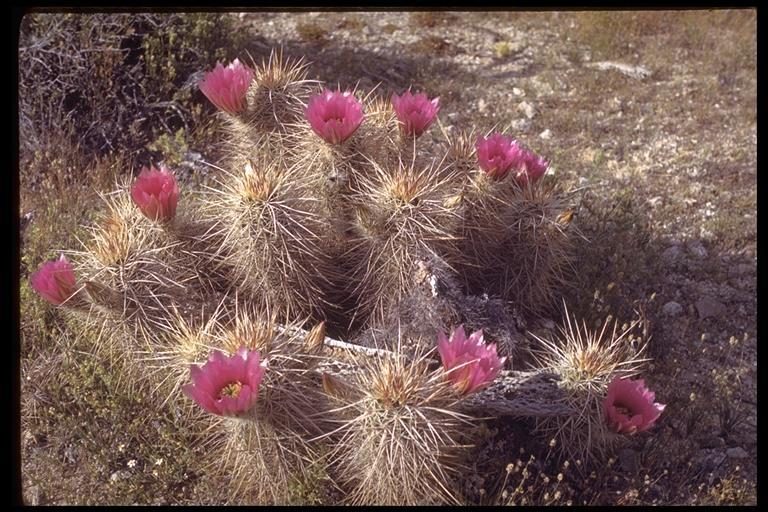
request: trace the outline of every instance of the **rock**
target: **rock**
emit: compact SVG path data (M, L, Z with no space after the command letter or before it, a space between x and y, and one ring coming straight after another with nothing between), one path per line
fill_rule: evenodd
M487 105L486 101L482 98L481 97L478 101L478 112L483 113L487 111Z
M664 251L661 256L666 261L670 262L678 260L682 256L682 251L679 245L673 245Z
M726 312L726 306L709 296L705 296L698 300L695 304L696 309L698 312L700 320L710 317L718 317Z
M589 183L589 179L583 176L581 177L579 177L579 187L584 187L588 185Z
M65 463L72 464L74 464L76 461L75 451L73 446L71 445L67 445L64 451L64 459Z
M752 272L755 267L750 264L738 264L729 267L727 271L729 277L734 277L744 275Z
M698 259L702 259L709 255L707 251L699 241L694 241L688 244L688 250L691 255Z
M619 465L622 471L626 473L632 473L636 472L639 462L639 458L638 454L635 450L629 449L622 449L619 453Z
M648 78L652 74L650 70L642 66L634 66L619 62L605 61L587 64L588 67L596 68L600 70L615 70L621 73L636 79L641 79Z
M115 472L110 475L110 481L114 483L120 480L125 480L131 477L131 473L129 470L123 469L124 470L119 470Z
M683 307L678 303L674 301L670 301L663 305L662 309L665 315L670 316L677 316L683 312Z
M652 208L656 208L657 207L662 203L663 199L661 196L657 196L647 200L647 202Z
M524 113L524 114L528 119L532 119L535 115L535 110L534 106L530 103L525 101L518 104L518 110Z
M519 96L524 96L525 94L524 90L521 89L516 87L513 87L512 91L514 95Z
M726 454L729 458L738 459L743 459L748 457L750 455L741 447L734 447L726 450Z
M539 136L541 139L548 140L552 138L552 133L550 129L545 129L544 131L539 134Z
M725 442L723 438L719 436L713 436L706 439L702 442L701 446L704 448L725 448Z
M713 471L723 463L726 459L726 454L716 449L702 449L700 452L699 461L705 471Z
M703 227L702 227L699 234L700 238L707 241L712 241L716 239L716 237L715 233Z
M529 86L533 88L536 92L538 96L548 96L553 94L554 90L551 84L548 80L534 76L533 76L529 82Z
M511 122L511 127L513 130L526 132L530 129L532 122L528 119L517 119Z
M31 211L26 213L21 217L20 222L20 229L23 231L27 226L34 216L34 213L35 212Z

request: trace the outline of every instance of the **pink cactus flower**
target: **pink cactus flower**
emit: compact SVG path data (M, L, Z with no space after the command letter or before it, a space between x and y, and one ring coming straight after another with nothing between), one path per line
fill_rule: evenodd
M422 93L412 95L410 91L406 91L401 97L394 93L391 100L393 107L405 134L410 136L419 137L434 121L439 110L439 97L429 100L426 94Z
M477 331L467 338L462 324L461 325L453 331L449 340L443 332L438 332L438 350L448 378L463 395L469 394L482 388L493 382L503 366L506 358L498 358L495 344L485 345L482 330Z
M213 414L227 416L238 416L250 410L256 402L260 385L266 370L266 361L260 361L260 352L241 347L234 356L228 357L218 350L214 350L205 364L201 367L194 365L190 365L190 372L193 384L185 385L182 389L185 394L194 400L207 411Z
M345 141L355 132L362 122L364 117L361 104L350 91L345 92L324 90L323 92L310 98L305 114L313 131L325 141L332 144L339 144Z
M58 260L49 261L43 264L41 268L30 277L30 283L33 289L38 293L46 300L56 305L60 305L72 296L76 291L77 286L75 276L71 264L62 253Z
M652 427L666 406L665 404L655 403L655 394L646 387L643 379L636 380L622 379L616 376L608 386L607 395L603 402L606 420L611 428L619 433L632 434L647 430Z
M526 186L528 182L534 183L540 179L545 173L548 167L549 163L543 158L530 151L522 150L522 157L515 178L518 183L522 186Z
M499 133L495 133L487 138L479 137L476 144L476 148L479 166L488 175L496 180L500 180L504 178L513 167L516 168L522 164L523 153L517 142Z
M131 190L131 196L134 202L146 217L154 221L167 222L175 216L179 193L178 186L171 170L161 166L159 171L153 165L149 168L143 167Z
M200 89L213 104L232 115L236 115L242 112L247 106L246 93L253 77L253 71L236 59L225 68L219 62L213 71L207 73L198 85Z

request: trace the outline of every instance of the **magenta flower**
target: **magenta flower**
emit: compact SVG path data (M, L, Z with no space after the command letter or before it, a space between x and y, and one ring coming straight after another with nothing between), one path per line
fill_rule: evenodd
M252 70L240 63L237 58L225 68L218 62L214 70L205 74L204 79L200 81L198 85L200 89L213 104L232 115L236 115L246 109L246 93L253 76Z
M606 420L611 428L619 433L633 434L650 429L667 405L654 402L655 394L646 387L643 379L636 380L622 379L616 376L608 386L607 395L603 402Z
M476 148L479 166L484 171L491 177L497 180L503 179L513 167L519 167L522 163L523 153L517 142L499 133L495 133L487 138L479 137L476 144Z
M131 196L134 202L145 216L154 221L167 222L175 216L179 192L178 186L171 170L161 166L159 171L153 165L149 168L143 167L131 190Z
M453 331L449 340L443 332L438 332L438 350L449 380L454 384L461 394L466 395L484 387L494 380L503 366L506 358L498 358L495 344L485 345L482 330L477 331L467 338L462 324Z
M59 305L64 302L76 292L76 279L71 264L62 253L58 260L49 261L43 264L39 270L30 277L30 281L32 288L46 300L54 304Z
M313 131L325 141L332 144L340 144L349 138L357 129L363 121L362 105L350 91L345 92L324 90L323 92L310 98L305 114Z
M422 93L412 95L410 91L406 91L401 97L394 93L391 99L393 107L406 135L418 137L432 124L439 110L439 97L429 100L426 94Z
M522 150L522 157L515 178L518 183L522 186L526 186L528 182L534 183L544 175L549 164L543 157L541 157L530 151Z
M194 400L207 411L213 414L228 416L237 416L250 410L256 402L260 385L266 370L266 361L260 361L260 352L241 347L234 356L228 357L218 350L214 350L205 364L201 367L194 365L190 365L190 372L193 384L185 385L182 389L185 394Z

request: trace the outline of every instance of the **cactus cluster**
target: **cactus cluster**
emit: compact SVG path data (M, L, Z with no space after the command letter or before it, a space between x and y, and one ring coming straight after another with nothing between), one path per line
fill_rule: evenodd
M79 252L73 252L80 287L65 279L65 294L48 293L78 322L101 333L95 352L116 359L137 390L155 398L158 406L179 408L211 447L209 466L232 480L225 501L232 503L286 503L292 483L321 461L353 504L462 502L453 480L460 472L472 418L461 411L463 398L488 386L514 353L498 358L495 345L484 346L482 331L467 338L453 316L437 320L444 368L435 359L436 337L406 329L378 342L385 349L362 361L359 354L342 363L325 350L325 328L350 339L360 332L390 332L403 304L412 304L415 281L426 281L436 297L440 286L424 268L430 261L467 295L491 295L518 310L534 314L552 305L573 269L569 249L575 231L569 199L545 173L548 163L501 133L479 138L473 131L442 133L443 139L422 137L439 113L439 100L408 91L390 100L376 93L329 91L307 77L307 65L273 53L267 61L247 66L237 61L208 73L199 88L221 111L226 156L217 164L216 184L194 193L178 186L170 169L144 169L134 184L124 183L104 198L105 208ZM563 444L593 447L595 424L605 431L600 400L609 380L630 357L617 350L621 335L606 349L570 329L565 343L551 342L541 366L574 384L569 405L580 410L571 419L553 418L541 428L558 428ZM595 369L595 376L571 376L572 352L591 354L593 349L601 354L577 364ZM401 347L408 342L416 348L407 354ZM39 286L57 287L53 277ZM450 343L443 333L454 329Z

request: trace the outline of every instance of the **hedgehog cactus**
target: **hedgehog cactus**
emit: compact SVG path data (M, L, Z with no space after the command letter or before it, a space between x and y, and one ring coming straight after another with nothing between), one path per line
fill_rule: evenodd
M306 77L307 65L273 53L262 65L219 64L199 86L220 111L225 152L212 186L201 192L189 191L166 167L144 169L131 187L126 183L104 198L107 207L74 259L74 273L86 292L78 294L72 274L44 272L33 277L33 285L47 300L71 309L79 323L104 333L97 350L120 355L128 379L153 396L158 407L171 403L218 436L210 455L232 482L229 502L287 502L286 488L307 471L308 461L320 461L318 444L333 439L329 462L349 490L350 503L436 503L460 501L450 487L458 472L468 417L459 411L462 401L491 386L508 358L498 358L494 344L473 346L447 363L454 347L441 335L440 351L447 368L441 371L434 360L434 339L419 333L401 333L419 349L412 358L401 349L401 338L381 340L395 352L364 363L355 358L356 369L344 377L327 373L335 361L323 352L326 326L351 338L367 329L400 330L398 314L416 285L428 284L428 299L441 298L440 283L424 269L433 263L455 287L452 295L489 293L525 312L536 313L547 306L570 275L571 213L569 199L543 175L549 163L503 134L478 137L473 129L447 133L438 121L438 99L422 94L363 96L357 91L330 91ZM603 422L602 397L621 362L612 343L597 355L608 359L588 385L572 375L573 352L584 352L579 331L569 330L565 342L550 343L542 367L573 383L572 400L590 424L569 423L566 441L584 439L583 431ZM467 319L456 303L450 313L426 327L446 330ZM424 134L435 122L446 140L435 145ZM301 330L308 320L315 326L308 334Z
M441 371L429 371L427 361L422 357L408 362L402 357L384 357L362 363L364 368L351 382L340 383L328 378L324 380L326 391L335 398L342 425L329 434L334 447L329 458L338 473L338 478L351 488L347 502L354 505L416 505L444 503L461 504L459 497L451 491L453 478L461 472L461 454L469 447L461 442L462 431L472 424L471 418L457 411L458 395Z
M537 429L549 438L555 437L559 448L570 458L586 460L603 457L625 441L624 436L620 435L621 429L613 427L618 414L612 406L616 403L615 382L617 378L625 378L639 373L647 359L642 358L644 346L632 350L628 341L629 332L638 324L633 322L623 332L618 332L618 323L614 322L612 330L608 331L609 319L604 320L601 331L590 331L585 324L579 325L576 319L569 316L566 309L564 324L557 340L545 340L534 335L540 346L533 352L540 368L554 372L561 376L561 387L566 391L565 400L577 413L571 416L560 418L545 418L538 422ZM630 403L633 412L632 420L649 428L660 412L653 404L654 395L642 394L638 398L633 395L618 403L625 406ZM631 385L633 392L639 387ZM652 419L648 411L656 415ZM611 417L606 413L611 408Z

